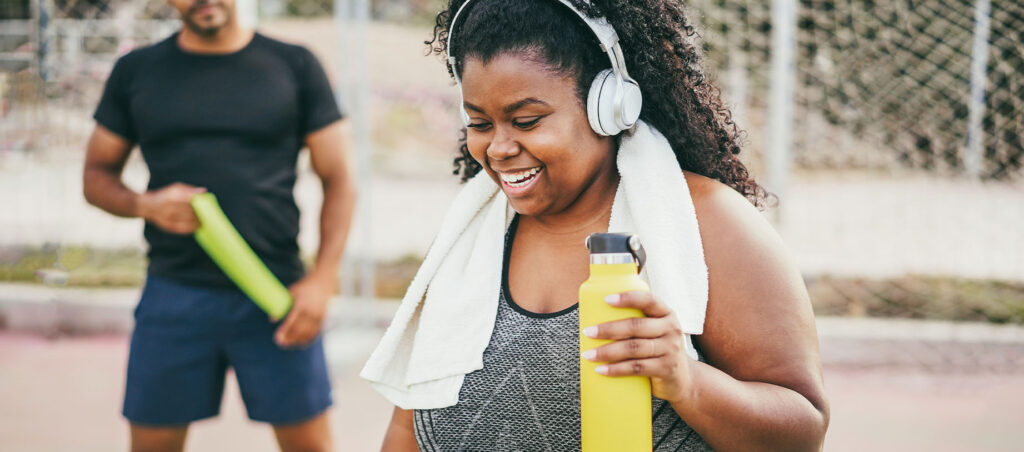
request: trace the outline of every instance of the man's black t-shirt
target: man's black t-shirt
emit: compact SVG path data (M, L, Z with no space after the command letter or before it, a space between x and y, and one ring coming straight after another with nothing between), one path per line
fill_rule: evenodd
M216 195L223 210L248 244L286 286L300 279L304 272L298 249L299 212L293 196L297 157L307 135L342 118L323 70L316 58L305 48L280 42L257 33L246 47L234 53L217 55L188 53L177 46L177 34L157 44L130 52L116 62L94 117L100 125L138 145L151 174L148 189L153 190L178 182L203 187ZM196 243L192 235L170 234L147 222L144 235L149 243L149 273L181 282L212 286L233 284Z

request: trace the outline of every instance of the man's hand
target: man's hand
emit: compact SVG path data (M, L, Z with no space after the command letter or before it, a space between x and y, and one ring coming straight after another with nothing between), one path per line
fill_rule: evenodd
M292 347L304 345L316 338L322 328L330 297L336 292L338 265L348 233L355 200L355 189L348 170L349 166L346 158L348 142L348 128L344 121L336 122L308 135L304 141L309 149L313 169L322 182L324 197L320 215L320 244L313 270L304 278L289 288L293 298L293 307L275 334L275 342L282 347Z
M325 318L329 300L335 291L335 279L333 275L327 276L312 273L290 286L289 290L293 298L293 304L292 308L275 334L275 342L282 347L291 347L304 346L313 340L320 332Z
M206 192L205 188L197 187L181 183L175 183L159 189L147 192L139 196L138 203L139 216L167 232L177 234L190 234L200 225L195 215L190 203L193 196Z

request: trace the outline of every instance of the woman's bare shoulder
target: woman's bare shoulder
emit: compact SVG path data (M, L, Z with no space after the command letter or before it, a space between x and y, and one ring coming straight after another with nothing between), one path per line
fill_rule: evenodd
M748 278L777 278L783 275L792 277L794 267L788 251L774 228L767 219L748 199L728 185L714 179L692 173L685 172L697 218L705 257L713 284L716 276L721 277L724 270L734 277L738 274L743 274Z
M757 230L772 229L761 213L748 199L731 187L715 179L687 171L683 171L703 234L705 229L709 229L708 233L713 233L724 228L729 228L736 232L734 228L749 229L753 232Z

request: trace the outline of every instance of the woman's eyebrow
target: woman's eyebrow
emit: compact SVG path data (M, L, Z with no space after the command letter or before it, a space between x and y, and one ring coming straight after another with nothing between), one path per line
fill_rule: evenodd
M541 100L532 97L520 100L507 106L502 109L504 114L509 114L528 105L534 105L549 106L549 104ZM463 101L466 109L482 113L485 113L482 108L471 103Z
M509 114L515 111L528 105L533 105L550 106L545 102L532 97L530 98L526 98L509 105L503 108L503 112L506 114Z

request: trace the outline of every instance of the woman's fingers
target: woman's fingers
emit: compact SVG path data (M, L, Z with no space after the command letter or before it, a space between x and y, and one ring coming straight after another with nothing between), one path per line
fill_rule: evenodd
M647 317L665 317L672 313L668 306L654 298L650 292L644 291L634 291L610 295L605 298L606 302L613 306L621 308L631 308L638 309L644 313Z
M605 323L585 328L583 332L586 336L596 339L619 340L634 338L643 338L652 339L667 335L681 334L681 330L672 317L662 317L660 318L629 318Z
M624 376L639 376L666 377L672 375L678 366L678 361L663 356L658 358L637 359L622 361L616 363L602 364L595 369L596 372L603 375L615 377Z
M617 340L633 338L654 338L669 334L677 334L681 336L681 330L674 318L671 310L665 305L656 299L648 292L628 292L610 295L605 299L610 305L623 308L632 308L641 310L647 317L624 319L591 326L583 329L583 334L594 339L602 339Z
M640 375L658 377L672 376L678 368L683 341L683 332L670 309L647 292L627 292L606 297L606 302L615 307L638 309L648 317L629 318L605 323L584 328L583 333L591 338L609 340L614 342L583 352L582 357L595 362L606 363L597 367L597 372L609 376L619 376Z
M678 347L673 347L670 340L662 339L628 339L614 342L600 347L585 351L581 354L584 358L592 361L612 363L633 359L640 359L657 357L678 351Z

